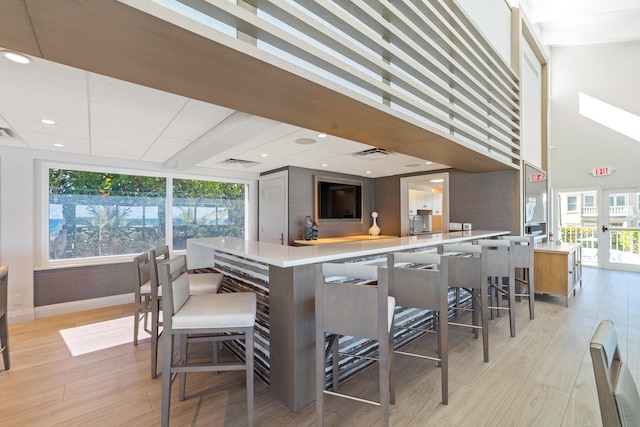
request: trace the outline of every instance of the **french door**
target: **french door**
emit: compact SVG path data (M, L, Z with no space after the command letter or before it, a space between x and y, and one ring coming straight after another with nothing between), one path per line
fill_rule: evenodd
M590 189L573 191L559 191L557 200L558 226L559 238L566 242L580 243L582 247L582 264L588 266L595 266L608 269L630 271L640 271L640 230L639 226L640 218L640 191L627 189Z
M640 194L637 190L620 189L616 190L603 190L602 204L604 207L601 217L599 248L606 248L601 257L603 267L609 269L631 271L640 271L640 244L639 240L640 236L639 217Z

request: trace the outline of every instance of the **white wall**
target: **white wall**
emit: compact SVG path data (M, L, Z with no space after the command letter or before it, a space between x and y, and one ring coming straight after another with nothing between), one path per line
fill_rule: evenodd
M33 278L35 230L34 205L34 187L33 160L26 150L12 150L12 155L5 155L4 148L0 153L0 264L9 266L8 315L11 323L29 320L33 319L34 314L33 299Z
M42 161L50 161L77 167L91 167L97 170L112 169L121 170L125 173L150 173L162 176L172 175L200 179L230 179L249 184L249 200L254 202L255 208L250 211L250 237L257 240L257 174L241 172L237 174L233 172L199 168L179 173L163 169L161 164L120 160L6 147L0 147L0 265L9 265L8 315L10 323L18 323L35 319L33 273L34 269L43 267L47 268L46 252L42 249L42 235L46 235L46 220L42 220L43 215L47 215L47 186L40 182L40 169ZM89 301L85 308L95 308L97 301ZM76 305L75 310L86 309L81 305ZM40 255L46 258L41 261Z
M457 2L486 38L504 59L507 64L511 64L511 9L505 0L457 0Z
M551 55L551 132L550 143L552 147L550 172L553 178L552 185L555 189L638 187L640 183L640 142L634 140L578 114L578 93L581 92L634 114L640 117L640 85L637 80L640 67L640 41L631 42L569 47L553 47ZM597 167L610 167L615 171L611 176L593 178L590 172Z

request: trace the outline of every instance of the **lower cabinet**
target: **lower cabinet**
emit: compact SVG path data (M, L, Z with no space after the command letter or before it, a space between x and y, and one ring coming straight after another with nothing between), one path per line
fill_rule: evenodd
M575 294L576 288L578 284L582 285L581 245L577 243L567 243L557 244L553 242L547 242L536 245L534 251L534 285L536 293L552 295L565 298L567 307L571 293Z

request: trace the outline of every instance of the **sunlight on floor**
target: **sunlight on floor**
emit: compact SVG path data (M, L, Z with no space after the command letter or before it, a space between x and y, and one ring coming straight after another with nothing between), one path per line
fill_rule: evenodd
M76 356L116 346L133 342L133 316L132 316L85 325L67 329L60 330L60 333L73 357ZM150 335L143 330L143 322L141 322L138 336L139 341L149 339Z

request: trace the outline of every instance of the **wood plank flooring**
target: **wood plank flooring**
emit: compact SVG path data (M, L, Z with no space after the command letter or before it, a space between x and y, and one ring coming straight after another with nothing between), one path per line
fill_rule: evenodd
M601 426L588 343L600 319L613 319L617 331L623 358L629 363L636 382L640 385L640 274L585 268L583 285L565 308L563 298L536 296L536 319L529 320L526 300L517 304L517 337L510 338L507 316L490 321L490 364L482 361L482 340L475 340L467 329L450 327L449 406L440 404L440 372L433 362L396 355L397 399L391 410L391 426ZM161 379L151 380L149 339L135 346L131 343L72 357L59 330L131 315L133 307L128 305L46 318L10 326L11 370L0 372L0 426L157 426L160 422ZM179 402L175 386L172 401L172 426L243 426L247 424L244 374L240 371L219 374L192 374L187 379L187 401ZM315 405L311 404L295 414L288 410L261 381L256 380L256 426L315 426ZM378 408L328 396L326 400L325 426L378 426ZM373 396L378 392L375 366L347 382L341 389ZM410 345L426 352L434 348L433 337L425 337Z

